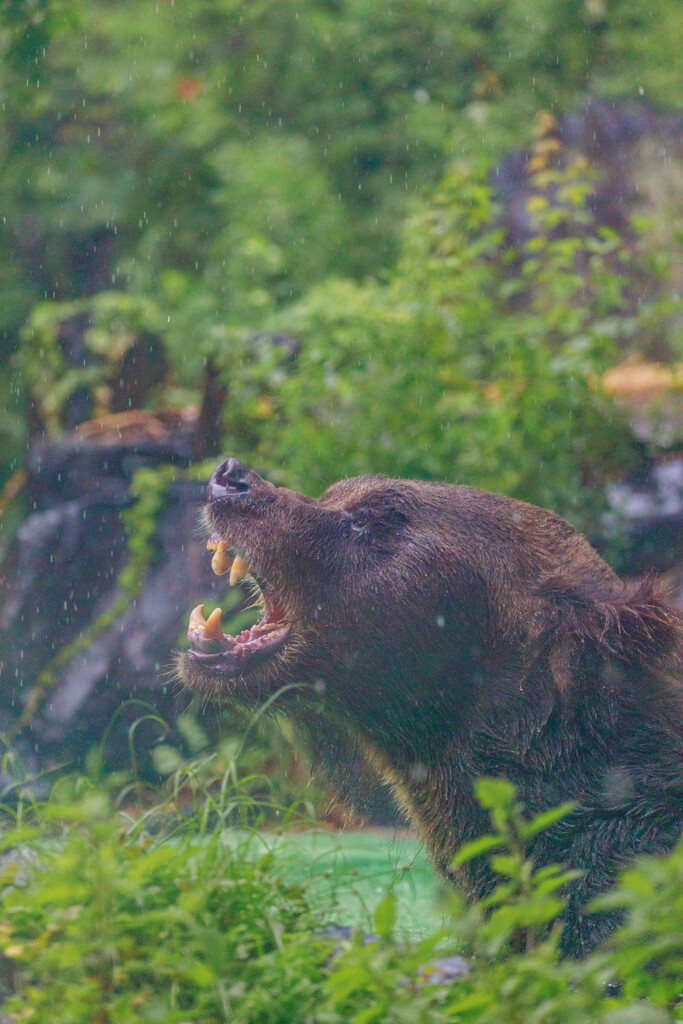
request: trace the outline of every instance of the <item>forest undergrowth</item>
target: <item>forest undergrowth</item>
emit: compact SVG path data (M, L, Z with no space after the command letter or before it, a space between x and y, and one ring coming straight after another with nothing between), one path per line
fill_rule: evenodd
M59 778L45 801L32 798L29 780L8 787L2 804L0 945L3 1011L8 1021L59 1024L141 1024L145 1022L208 1024L465 1024L663 1024L676 1021L681 972L679 941L683 914L683 845L666 859L645 858L622 871L618 885L595 905L624 908L624 924L604 947L580 962L558 956L559 926L552 924L562 906L562 886L569 876L560 865L536 870L525 854L525 842L568 812L564 806L528 821L511 785L501 779L480 779L477 798L491 813L491 833L459 851L460 863L486 851L500 880L494 892L482 902L467 906L454 890L443 891L425 930L396 929L410 866L401 864L372 900L359 905L349 938L324 931L348 901L348 878L321 890L340 864L332 858L307 875L300 858L311 855L302 844L318 829L305 802L280 805L276 773L261 774L247 746L229 741L220 749L171 763L165 783L155 789L133 779L102 772L101 751L90 752L87 774ZM445 985L443 969L455 962L458 976ZM6 778L14 766L8 753L3 764Z

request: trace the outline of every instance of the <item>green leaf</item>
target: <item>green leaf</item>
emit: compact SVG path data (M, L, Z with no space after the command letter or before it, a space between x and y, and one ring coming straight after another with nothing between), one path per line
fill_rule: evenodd
M380 902L377 906L374 913L373 920L375 929L381 936L386 938L390 936L396 923L397 903L396 897L393 892L389 892Z
M475 790L477 798L483 807L508 815L515 803L516 791L514 785L505 779L486 777L475 781Z
M503 841L499 836L491 835L485 835L464 845L455 855L452 862L453 866L457 867L490 850L497 849L503 845Z
M524 838L529 838L537 834L568 815L577 807L576 802L567 802L557 807L552 808L538 815L522 827L522 834Z
M521 871L521 864L519 858L509 855L492 856L490 861L492 869L499 874L512 878L518 878Z

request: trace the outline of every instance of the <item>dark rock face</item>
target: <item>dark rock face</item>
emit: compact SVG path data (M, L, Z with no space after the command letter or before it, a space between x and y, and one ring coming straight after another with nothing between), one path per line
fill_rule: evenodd
M566 521L542 509L468 487L371 477L340 481L316 501L270 484L234 458L219 466L208 487L207 528L248 564L263 593L264 619L248 635L234 638L196 620L190 626L191 649L179 662L187 686L203 695L258 701L289 685L281 703L305 719L309 709L351 729L425 840L435 864L474 896L483 896L495 883L485 862L478 859L456 873L449 867L457 847L487 830L487 819L474 798L473 781L482 775L505 776L515 783L527 808L533 813L575 799L578 809L535 840L530 852L537 864L566 863L586 873L570 885L562 948L572 956L584 955L617 923L612 915L584 916L584 904L613 881L617 866L632 855L670 850L683 826L681 755L681 646L679 617L650 586L628 587Z
M118 595L117 576L128 558L126 536L119 513L132 502L128 487L136 469L172 461L185 466L191 458L185 442L110 446L79 442L36 444L29 459L28 497L34 512L27 517L7 554L0 579L0 662L3 668L0 695L0 727L5 735L11 732L40 673L52 657L111 606ZM155 544L155 555L147 582L135 604L59 672L28 727L11 742L29 771L40 771L58 764L78 765L93 744L99 742L122 702L135 698L151 701L171 724L183 704L172 697L168 674L191 594L213 588L194 538L203 487L190 481L170 485ZM121 711L111 732L109 751L112 761L127 764L127 729L144 711L139 703ZM142 726L140 746L159 734L159 727Z

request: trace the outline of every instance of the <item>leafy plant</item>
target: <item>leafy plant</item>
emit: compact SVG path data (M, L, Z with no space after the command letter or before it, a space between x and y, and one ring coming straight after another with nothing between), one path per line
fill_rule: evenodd
M276 353L263 360L232 334L223 336L232 398L226 409L226 431L237 440L236 452L280 478L309 491L317 491L341 476L371 472L465 483L505 493L555 509L586 529L594 525L602 510L604 482L639 463L640 450L620 411L600 389L600 375L616 360L619 347L636 333L643 310L632 310L628 294L632 260L622 239L599 228L582 206L586 169L575 168L538 175L533 237L520 250L507 246L487 167L458 164L448 173L440 188L407 227L400 265L386 282L326 282L270 323L302 340L298 357L287 365ZM555 188L562 204L559 209L543 200L544 189Z
M94 413L98 406L108 412L106 397L102 393L115 383L121 371L121 362L136 343L145 338L155 342L154 356L159 359L158 342L153 334L160 326L160 313L152 301L121 292L103 291L96 296L79 301L42 303L35 307L23 331L24 343L15 363L24 382L49 433L58 434L62 429L61 415L68 401L79 392L88 392ZM71 352L67 352L69 345L61 333L62 325L83 322L81 341L81 327L75 329L76 340Z
M275 949L295 923L304 924L306 912L305 893L276 879L270 855L247 860L216 833L198 845L189 834L174 843L126 840L105 792L90 789L73 793L71 802L44 808L43 828L60 821L51 849L44 843L34 868L5 867L4 884L15 883L4 902L3 952L16 966L15 983L22 993L7 1004L22 1018L61 1022L185 1021L189 1015L205 1021L229 1018L232 992L254 976L255 962ZM26 846L36 837L35 829L21 832L13 838ZM31 878L18 885L18 871L28 871Z
M511 0L501 3L455 0L394 2L283 0L277 5L220 0L157 5L75 0L20 0L0 12L0 138L3 156L3 204L0 216L0 352L4 361L30 342L20 338L26 321L36 322L45 303L77 303L113 289L160 311L174 371L182 386L198 389L202 367L201 347L216 329L262 330L266 321L326 279L382 275L395 265L406 218L416 199L435 186L454 157L494 160L529 140L533 117L538 110L569 112L594 95L665 108L671 103L678 8L671 0L643 6L630 0ZM2 375L0 475L7 476L22 456L25 424L23 382ZM50 406L73 382L57 380L40 398ZM652 240L650 254L674 247L671 232Z
M0 938L9 1020L61 1024L134 1024L157 1020L208 1024L425 1024L666 1024L675 1020L681 969L677 939L680 931L683 846L666 859L646 858L626 870L617 889L601 898L600 905L626 909L627 921L605 947L579 963L558 959L558 928L547 928L561 905L561 888L568 875L559 867L535 872L524 851L524 842L567 812L566 806L527 821L511 786L503 780L481 780L477 795L492 814L493 832L460 851L461 862L488 850L501 881L491 898L466 909L454 895L448 902L451 925L414 944L393 939L396 897L390 890L376 907L371 940L358 933L340 944L318 934L305 889L290 881L278 847L253 833L224 828L231 817L215 811L249 799L238 769L236 778L212 776L222 794L209 811L181 811L183 787L170 786L168 799L145 809L129 802L131 790L93 779L61 780L47 804L30 804L15 822L4 812ZM441 959L458 948L469 961L449 986L442 981L448 962ZM213 784L203 757L185 775ZM516 951L514 937L521 927L527 939L526 952Z

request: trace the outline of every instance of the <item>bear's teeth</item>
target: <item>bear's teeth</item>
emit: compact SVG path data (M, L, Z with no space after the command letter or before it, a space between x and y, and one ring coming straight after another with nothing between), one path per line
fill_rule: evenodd
M231 567L229 583L233 586L245 577L250 571L249 566L241 556L236 555Z
M204 605L200 604L194 608L190 614L189 625L189 629L193 630L202 631L206 625L206 620L203 611Z
M233 559L229 556L225 554L227 547L226 541L218 541L216 546L215 553L212 559L211 564L212 569L216 575L221 576L228 572L233 563Z
M210 615L204 627L203 639L221 639L223 635L221 627L221 616L222 612L220 608L216 608Z

